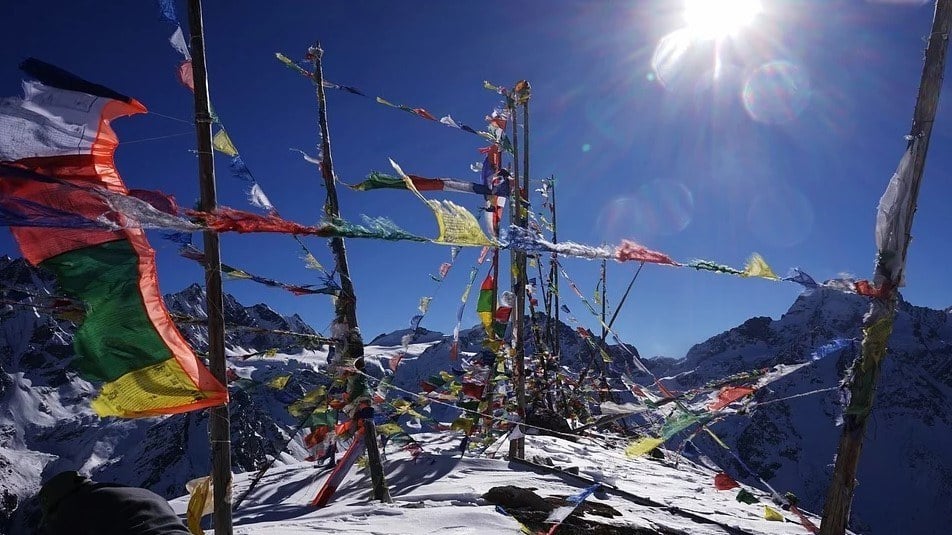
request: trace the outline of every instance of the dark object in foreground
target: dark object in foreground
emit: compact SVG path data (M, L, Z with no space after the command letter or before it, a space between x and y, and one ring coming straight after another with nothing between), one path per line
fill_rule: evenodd
M188 531L164 498L146 489L110 483L97 483L73 471L58 473L42 486L38 496L43 512L43 534L53 535L189 535Z

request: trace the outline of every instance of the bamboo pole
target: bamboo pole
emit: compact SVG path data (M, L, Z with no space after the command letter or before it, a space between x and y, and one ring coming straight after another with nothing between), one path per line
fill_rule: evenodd
M211 121L204 40L201 0L189 0L188 7L194 88L195 116L199 173L200 198L199 209L209 213L217 208L216 188L211 128ZM209 430L212 461L213 501L214 505L213 522L215 535L231 535L232 531L230 420L227 404L209 409ZM224 320L220 254L218 234L207 230L203 235L205 260L206 312L208 323L208 346L210 370L215 378L222 384L227 384L224 339Z
M339 274L341 283L341 291L335 304L335 344L339 358L360 368L363 362L364 346L357 320L356 307L356 296L353 283L350 275L344 240L339 237L332 237L329 244L335 259L336 270ZM326 97L323 82L322 60L323 50L318 42L308 51L314 65L313 78L316 86L322 157L321 170L327 193L324 208L325 217L332 221L337 220L340 216L332 158L327 113ZM376 434L371 410L370 417L362 419L373 489L374 498L387 503L391 502L380 457Z
M900 201L903 205L884 217L883 204L887 195L896 193L894 186L905 187L898 175L904 171L901 164L881 202L877 225L877 255L874 282L885 294L872 300L869 310L863 319L864 335L861 353L851 367L850 402L844 413L843 429L825 505L820 531L821 535L841 535L845 532L857 482L856 475L864 437L883 360L886 355L886 344L892 331L898 298L895 289L902 283L906 257L911 236L910 232L942 83L950 28L952 28L952 0L937 0L932 28L925 54L925 59L907 149L911 167L908 177L908 195ZM880 226L886 217L904 217L904 225L896 228L905 229L905 235L883 237Z

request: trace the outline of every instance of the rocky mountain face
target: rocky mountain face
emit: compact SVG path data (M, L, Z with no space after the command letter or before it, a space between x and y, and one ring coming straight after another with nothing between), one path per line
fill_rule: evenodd
M188 479L210 472L206 411L164 417L132 420L100 419L87 408L95 389L67 366L73 356L72 333L75 328L68 304L56 296L55 281L48 273L28 266L23 260L0 257L0 421L0 532L31 533L38 520L38 511L31 499L42 481L61 470L77 469L100 481L116 481L146 487L168 497L180 496ZM288 440L288 430L297 425L284 409L289 399L299 396L322 380L305 365L291 360L283 365L295 369L295 379L282 391L261 387L231 388L231 412L242 417L232 419L232 463L234 471L253 471ZM276 330L311 335L317 334L297 316L284 317L262 304L246 307L225 295L226 346L228 354L240 355L273 349L292 355L309 339L268 332ZM164 297L173 315L204 318L204 292L198 285ZM180 330L199 353L207 350L206 328L183 323ZM248 379L268 380L269 370L247 369Z
M712 428L730 446L746 467L708 437L699 434L697 445L720 465L755 485L757 480L747 467L780 492L793 491L807 510L822 511L839 438L844 392L837 388L860 348L861 320L868 307L867 298L822 288L801 296L778 321L759 316L691 348L685 359L668 371L676 387L689 388L737 372L781 364L801 363L819 357L814 363L778 381L756 395L763 405L744 417L734 416ZM949 310L932 310L901 301L888 348L861 457L852 514L853 528L862 533L944 533L952 512L952 454L947 445L952 437L952 323ZM854 339L826 356L816 355L816 349L836 339ZM772 403L783 398L830 388L834 390Z

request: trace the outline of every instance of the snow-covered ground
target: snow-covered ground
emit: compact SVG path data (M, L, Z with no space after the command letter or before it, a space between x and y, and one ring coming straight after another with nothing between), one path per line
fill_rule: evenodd
M799 534L808 533L795 516L772 503L769 496L757 489L745 487L762 501L753 505L736 501L739 488L721 492L714 487L715 472L682 459L675 468L671 461L626 458L621 450L589 439L575 443L555 437L529 435L526 441L526 459L550 463L561 469L577 470L578 476L538 470L502 459L507 445L501 444L495 458L459 454L460 434L417 434L426 452L415 460L406 453L387 448L384 466L393 502L385 505L370 498L370 477L365 469L354 468L326 508L317 509L309 505L330 471L309 462L275 467L266 474L234 515L235 534L289 534L343 533L371 535L425 533L460 534L521 533L521 524L482 497L490 488L508 485L533 489L541 497L573 495L597 480L612 487L595 493L586 503L607 505L621 514L612 518L586 515L587 519L616 528L615 533L754 534ZM235 496L243 495L254 473L235 475ZM784 516L784 522L764 520L765 504ZM184 515L189 496L171 501L176 511ZM651 499L656 505L640 505ZM810 515L811 520L818 525L820 520Z

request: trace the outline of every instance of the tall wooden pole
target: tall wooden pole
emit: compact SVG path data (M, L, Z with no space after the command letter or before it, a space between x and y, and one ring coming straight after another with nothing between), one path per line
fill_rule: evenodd
M952 0L937 0L932 29L926 51L924 65L906 155L881 202L877 220L877 255L874 283L885 294L873 300L863 321L864 335L861 353L852 365L850 387L851 397L843 418L843 428L831 483L827 495L820 531L821 535L841 535L845 532L857 482L856 475L865 432L888 339L892 331L897 302L896 288L902 283L906 256L911 236L910 232L943 78L949 34L952 23ZM900 194L894 210L884 214L883 207L896 192ZM901 237L889 230L900 230ZM891 218L903 218L901 223Z
M558 263L558 254L553 252L551 256L550 265L550 275L551 291L554 296L553 300L554 308L553 343L552 345L554 353L560 361L560 339L559 335L560 313L559 278L557 269ZM557 212L555 179L553 175L550 180L550 185L552 225L552 239L553 243L558 243L557 236Z
M336 353L340 359L361 369L363 365L364 345L357 321L356 306L356 296L353 283L350 276L344 240L339 237L330 238L330 246L335 260L336 270L340 276L341 290L335 304L335 323L333 336L335 340ZM340 213L333 168L322 65L323 50L318 42L308 52L314 63L313 79L316 85L321 143L320 149L322 154L321 169L327 193L324 208L325 217L330 220L339 219ZM372 482L374 498L388 503L391 501L382 466L372 414L362 420Z
M512 312L512 343L514 347L513 366L514 385L517 407L517 413L521 422L525 422L525 350L524 346L525 270L525 252L512 251L512 285L515 296L515 302ZM524 227L523 216L523 199L522 194L523 186L520 182L518 121L517 110L523 93L520 89L525 88L524 99L528 99L528 84L521 80L513 90L509 102L512 130L513 161L511 222L515 225ZM510 440L510 458L524 458L524 438ZM524 111L524 122L528 112Z
M217 208L216 188L211 128L211 119L205 54L201 0L189 0L188 7L194 88L195 117L199 171L200 200L199 209L209 213ZM227 405L210 408L209 432L211 446L214 513L213 512L214 535L232 535L232 526L230 432L230 419ZM225 373L224 320L219 242L218 235L212 231L207 231L203 233L205 259L206 311L208 323L208 348L210 371L221 384L227 384Z
M601 335L602 345L604 345L604 341L607 336L606 313L606 300L607 268L607 263L606 259L602 259L600 269L601 291L600 297L601 303L601 322L602 326L601 331Z

